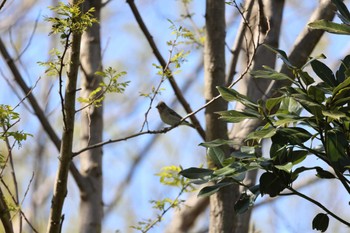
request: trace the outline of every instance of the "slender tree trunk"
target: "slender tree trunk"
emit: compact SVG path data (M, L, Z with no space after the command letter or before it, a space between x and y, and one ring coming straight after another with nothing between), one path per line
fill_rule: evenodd
M81 197L80 204L79 225L81 233L97 233L101 232L101 223L103 215L103 211L102 190L103 186L102 173L102 146L96 149L85 151L80 155L81 169L81 173L85 181L83 187L80 187L80 193ZM95 24L82 34L81 55L82 79L82 88L81 93L82 97L86 98L98 87L101 80L100 76L95 75L95 72L101 70L100 24ZM82 148L102 141L103 121L103 107L90 106L82 111L81 118L81 138L80 140ZM99 22L100 16L101 0L86 0L83 4L83 10L87 10L94 6L95 9L94 16Z
M67 190L68 174L72 158L72 153L73 137L75 121L75 107L77 84L78 71L80 62L79 60L81 37L80 33L72 32L71 49L68 66L67 79L67 83L64 98L63 120L64 124L61 144L60 151L58 172L56 178L53 196L52 199L50 212L49 223L47 231L51 233L59 233L61 230L61 225L63 221L62 210L65 198L67 194ZM72 4L77 4L74 0Z
M258 38L261 38L263 43L274 47L278 48L278 44L282 19L284 4L284 0L263 0L263 8L259 8L258 3L253 7L253 11L248 20L254 30L254 35L252 36L249 30L246 30L246 37L250 42L254 39L256 44ZM266 91L271 81L264 79L255 79L248 75L239 82L239 92L244 95L248 96L251 100L256 101L261 98L265 98ZM262 122L255 120L247 120L243 122L235 124L230 134L232 139L235 141L234 145L243 145L244 139L251 132L257 128ZM260 70L264 64L270 67L275 67L276 55L265 47L261 46L257 49L253 62L252 70ZM251 209L244 214L238 216L237 232L244 233L249 232L249 224L251 213ZM270 28L265 38L259 26L260 24L260 16L267 17L270 27ZM254 185L256 181L257 171L248 172L245 182L248 185ZM241 103L237 103L236 110L245 111L245 107ZM250 52L249 58L253 55L254 50L252 42L249 48L245 49ZM238 146L236 150L240 149Z
M206 5L206 38L204 50L205 85L205 97L206 101L210 100L214 97L218 95L217 86L225 85L225 4L225 0L207 0ZM235 226L234 215L234 211L233 207L238 193L238 186L231 186L223 189L210 197L210 221L209 232L234 232ZM205 114L206 124L206 140L210 141L218 138L227 139L227 127L226 123L218 119L218 115L214 112L227 110L227 103L222 99L220 99L207 107ZM214 166L209 159L209 166Z

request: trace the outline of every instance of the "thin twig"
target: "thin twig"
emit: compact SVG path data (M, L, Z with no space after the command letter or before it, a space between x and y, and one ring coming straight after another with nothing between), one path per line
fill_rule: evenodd
M157 94L159 94L159 91L167 76L167 72L169 72L170 71L169 66L170 65L173 52L178 37L178 35L172 44L172 45L169 51L169 56L168 61L166 65L163 69L162 72L162 76L160 81L157 86L153 92L153 94L150 98L150 103L148 108L144 115L145 118L141 128L140 132L142 132L146 124L147 126L147 130L149 130L148 126L148 122L147 118L150 111L155 98L156 98Z
M293 192L293 194L294 194L301 197L306 200L316 205L322 209L328 214L342 223L350 227L350 223L344 220L338 216L336 215L319 202L299 192L291 187L288 187L289 190Z
M69 31L67 36L66 37L64 49L62 55L60 59L60 66L58 74L59 78L59 94L61 102L61 108L63 119L65 130L67 127L67 122L64 105L63 88L62 90L63 82L63 75L62 75L64 67L65 67L64 60L66 54L70 46L70 36L72 33L73 32Z
M185 185L178 194L176 198L174 200L169 206L168 208L164 209L160 215L158 216L156 220L155 220L144 229L146 230L141 230L142 233L146 233L147 232L157 224L157 223L161 221L163 216L171 209L175 207L180 197L189 186L190 185Z
M153 38L144 22L140 14L138 9L135 4L134 0L127 0L126 2L128 3L135 18L137 22L145 36L149 44L152 49L155 56L162 67L166 67L166 62L165 60L160 53L160 52L153 39ZM170 70L165 71L170 73L169 74L168 79L173 89L176 96L186 111L188 113L189 113L193 112L189 104L184 97L173 76ZM204 141L206 136L204 130L200 124L197 118L192 114L190 117L193 124L200 135L203 139Z

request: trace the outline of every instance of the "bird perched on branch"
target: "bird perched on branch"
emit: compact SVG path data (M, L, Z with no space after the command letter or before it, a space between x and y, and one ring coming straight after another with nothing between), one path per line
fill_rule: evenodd
M165 123L169 125L173 126L179 123L182 118L180 115L170 108L162 101L158 103L156 107L158 110L161 120ZM190 123L187 121L183 121L179 124L182 125L186 125L194 128L194 126Z

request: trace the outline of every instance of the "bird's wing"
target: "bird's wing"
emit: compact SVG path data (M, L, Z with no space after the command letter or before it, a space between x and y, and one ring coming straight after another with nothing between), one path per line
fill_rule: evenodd
M179 118L179 120L183 118L178 114L178 113L173 110L174 109L169 108L169 113Z

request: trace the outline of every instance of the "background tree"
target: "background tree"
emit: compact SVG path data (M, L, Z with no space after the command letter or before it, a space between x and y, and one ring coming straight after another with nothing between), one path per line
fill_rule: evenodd
M330 1L310 2L302 9L292 1L285 4L281 1L235 1L225 5L224 1L207 1L206 5L201 1L166 2L160 1L130 1L126 3L118 1L94 2L84 1L83 10L95 7L94 16L101 21L83 32L80 57L79 87L75 88L83 103L73 106L75 110L90 105L77 113L83 124L76 124L72 149L68 148L67 153L73 153L74 158L69 170L73 176L68 179L68 192L63 211L65 218L61 219L64 231L78 231L74 220L81 218L80 231L100 232L102 223L103 232L118 229L123 232L130 231L129 225L138 226L137 220L148 218L154 220L149 211L151 206L148 201L176 197L181 190L161 186L153 175L166 165L196 166L206 162L205 151L197 145L205 139L226 138L226 123L214 123L217 119L213 112L226 109L225 103L220 100L215 101L206 108L205 115L200 111L190 116L197 129L177 127L158 134L152 129L159 129L160 120L154 108L156 102L163 100L169 103L172 98L176 97L175 103L180 103L188 114L200 108L216 96L216 85L231 85L233 80L240 85L237 90L256 99L269 93L256 91L256 80L250 79L248 71L266 65L274 66L274 54L257 45L263 42L276 46L280 37L282 47L290 54L289 60L298 66L304 63L319 40L323 32L306 29L308 17L314 9L312 19L321 18L331 19L334 13ZM38 66L36 62L52 61L53 57L48 58L48 51L54 47L61 51L65 48L57 43L57 36L47 37L51 27L38 12L45 16L54 14L47 10L48 2L37 1L30 4L5 3L0 13L2 34L1 53L4 58L1 71L5 87L1 93L1 102L14 106L22 99L26 97L18 109L21 119L17 127L31 133L33 137L27 140L14 158L20 197L26 196L22 208L24 214L29 215L29 206L36 206L34 228L41 232L46 228L54 175L57 167L61 141L58 136L63 128L61 106L62 102L57 93L61 85L56 76L44 78L46 68ZM102 109L89 104L89 97L96 101L98 79L118 77L122 82L131 81L124 94L109 94L103 102L104 121L102 125ZM208 203L205 199L197 199L192 209L182 208L172 229L180 229L184 232L188 231ZM238 219L232 222L232 208L228 208L220 218L220 226L210 225L211 232L218 232L225 228L225 221L236 225L227 227L238 232L247 232L249 215L244 220ZM228 138L237 140L236 144L241 144L242 138L262 123L248 120L244 126L236 123ZM219 200L221 207L228 207L226 199L230 201L238 198L238 186L226 194L227 198ZM151 230L162 232L166 228L172 215L167 212L164 220ZM105 165L102 165L101 147L97 146L90 150L83 150L87 146L92 146L101 141L105 141L104 154ZM264 226L258 209L253 219L260 229L269 231L268 226ZM288 220L281 214L276 214L284 225ZM265 90L266 80L258 84L259 90ZM218 205L212 199L211 206L214 214ZM294 43L295 36L300 28L305 28ZM225 43L234 45L232 51L224 47ZM41 126L47 136L39 136ZM28 185L31 175L34 170L33 182ZM112 67L117 71L109 70L102 67ZM3 174L10 174L6 166ZM139 133L145 121L144 132ZM19 99L11 98L15 92ZM184 218L190 223L182 225ZM24 194L29 185L29 194ZM103 217L101 211L104 206L105 212ZM226 5L226 16L222 13ZM200 80L204 73L205 82ZM180 65L182 73L173 72L179 70ZM225 69L224 63L231 64ZM219 28L220 33L212 33ZM206 224L198 224L199 229ZM205 35L202 28L206 25ZM331 45L332 38L326 43ZM332 51L337 50L333 44ZM146 121L145 114L149 110ZM124 76L124 69L128 74ZM39 76L43 77L37 82Z

